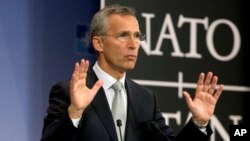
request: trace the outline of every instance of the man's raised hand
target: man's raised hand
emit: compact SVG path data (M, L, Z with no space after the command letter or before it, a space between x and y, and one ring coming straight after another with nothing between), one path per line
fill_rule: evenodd
M68 108L68 112L70 117L74 119L79 118L81 117L84 110L92 101L95 96L97 92L101 87L103 83L103 81L102 80L98 80L92 88L88 88L86 85L87 74L89 65L89 61L87 60L82 59L80 63L76 62L75 67L70 83L70 98L71 102L69 107Z

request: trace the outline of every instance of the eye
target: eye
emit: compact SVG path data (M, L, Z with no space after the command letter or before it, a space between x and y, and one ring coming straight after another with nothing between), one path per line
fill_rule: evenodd
M139 39L140 39L141 35L141 33L135 33L134 36L134 38Z
M123 32L117 35L119 36L116 37L120 38L124 38L129 37L129 33L125 32Z

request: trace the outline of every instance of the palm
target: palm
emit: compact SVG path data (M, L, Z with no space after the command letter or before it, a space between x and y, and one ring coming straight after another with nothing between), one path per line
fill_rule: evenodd
M87 107L87 105L89 105L93 99L96 93L95 94L94 90L90 89L86 86L83 86L81 81L84 81L82 80L77 80L80 82L76 82L75 86L76 88L70 92L72 93L71 96L71 103L75 105L75 107L79 108L80 109Z

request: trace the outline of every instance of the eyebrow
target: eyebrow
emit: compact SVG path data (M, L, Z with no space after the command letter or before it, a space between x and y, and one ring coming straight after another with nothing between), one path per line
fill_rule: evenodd
M139 31L134 32L126 31L121 31L116 33L119 33L117 34L122 33L131 33L129 34L133 33L132 34L142 33Z

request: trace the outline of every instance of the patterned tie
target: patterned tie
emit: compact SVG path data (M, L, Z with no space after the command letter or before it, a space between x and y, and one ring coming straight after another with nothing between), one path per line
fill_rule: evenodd
M124 101L122 97L122 84L119 80L112 85L112 89L114 90L115 94L112 105L112 113L115 124L117 134L119 141L124 140L125 125L125 121L126 119L125 114Z

